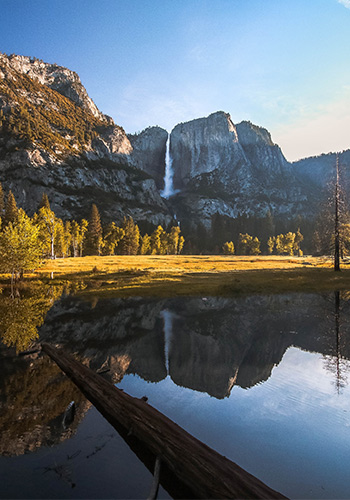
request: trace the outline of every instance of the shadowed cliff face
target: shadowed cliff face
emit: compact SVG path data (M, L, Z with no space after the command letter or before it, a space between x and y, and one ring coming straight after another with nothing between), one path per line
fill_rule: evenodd
M140 168L149 174L155 181L157 188L161 191L164 187L165 164L166 144L168 136L167 131L159 127L150 127L138 134L129 134L128 137L132 146L133 150L131 154L132 161Z

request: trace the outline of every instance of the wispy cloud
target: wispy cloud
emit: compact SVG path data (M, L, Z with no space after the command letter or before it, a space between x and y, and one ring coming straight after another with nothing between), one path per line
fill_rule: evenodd
M342 4L344 6L349 9L350 9L350 0L338 0L338 3Z

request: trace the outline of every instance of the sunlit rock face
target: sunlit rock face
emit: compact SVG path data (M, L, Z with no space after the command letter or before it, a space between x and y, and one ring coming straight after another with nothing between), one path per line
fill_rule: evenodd
M10 66L15 70L28 76L49 87L63 95L90 112L96 117L102 118L106 117L98 109L96 105L88 95L77 73L67 68L54 64L46 63L39 59L14 54L7 57L6 55L0 53L0 58L4 61L6 58Z
M172 200L180 218L188 214L191 220L202 223L209 229L213 215L218 214L232 218L243 215L263 217L270 213L275 216L292 217L298 214L309 215L314 212L313 191L295 176L291 167L284 157L279 147L274 144L267 130L247 122L234 125L229 114L222 112L217 112L207 117L176 125L171 134L171 153L173 161L174 179L174 187L182 191Z
M19 206L31 214L37 209L43 193L48 195L51 205L57 216L65 218L89 218L92 202L97 205L105 222L113 220L120 223L124 216L130 215L138 222L146 221L155 225L161 224L165 226L170 223L171 217L152 176L144 169L139 168L131 155L133 149L123 128L114 124L113 120L101 113L88 95L77 74L69 69L22 56L0 54L0 109L5 126L0 130L0 180L6 192L11 189ZM15 127L7 127L11 121L16 120ZM35 129L44 131L36 138ZM23 130L25 138L18 134L18 130ZM29 116L35 116L35 123L30 120Z
M201 118L177 125L171 132L170 152L173 160L174 180L174 185L175 189L181 189L188 184L191 179L200 175L212 172L218 169L223 173L228 170L232 172L247 162L243 151L238 142L238 138L236 128L232 122L229 114L222 112L217 112L205 118Z
M164 187L166 142L168 137L168 133L166 130L159 127L150 127L137 134L129 134L128 137L132 147L131 159L137 166L149 174L155 181L158 189L162 190Z

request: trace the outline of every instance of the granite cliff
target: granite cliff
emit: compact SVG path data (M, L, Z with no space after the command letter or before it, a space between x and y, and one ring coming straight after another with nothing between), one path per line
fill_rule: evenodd
M0 180L6 190L12 190L19 205L31 213L36 210L42 194L46 192L57 215L64 218L88 217L92 202L97 203L105 220L121 221L124 215L130 215L139 222L146 221L155 225L160 223L166 225L172 219L151 175L139 168L131 156L133 149L124 130L99 111L88 95L77 74L65 68L26 57L0 55Z
M298 214L309 216L314 212L313 190L295 172L284 156L278 145L274 144L268 131L249 122L242 122L237 125L233 123L229 114L222 112L217 112L207 117L177 125L171 133L171 154L173 159L174 187L181 191L173 200L174 207L181 219L182 215L189 212L194 223L200 222L210 229L212 217L217 214L231 218L236 218L242 215L260 217L265 217L268 213L278 217L291 218Z
M166 201L161 195L164 185L168 132L160 127L149 127L140 133L127 135L124 130L99 110L88 95L77 74L69 69L33 58L0 54L0 180L6 191L13 190L18 204L31 213L35 212L43 192L46 192L57 215L64 218L87 217L93 202L97 204L105 221L112 220L120 221L124 215L130 215L140 223L169 225L175 213L188 237L201 225L208 234L213 232L213 218L218 217L231 221L241 218L280 219L289 231L290 221L298 216L311 221L317 214L321 200L334 173L335 155L330 154L289 163L278 145L274 143L268 131L247 121L235 124L228 113L222 111L175 126L170 135L170 152L173 175L173 195ZM350 151L344 151L340 157L345 190L350 190ZM236 231L258 231L246 226Z

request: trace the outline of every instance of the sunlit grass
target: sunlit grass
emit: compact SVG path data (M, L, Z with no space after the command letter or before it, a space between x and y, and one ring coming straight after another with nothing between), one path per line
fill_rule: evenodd
M336 289L350 289L350 270L347 263L343 263L342 273L334 273L332 269L332 259L324 257L310 257L250 256L184 256L115 256L71 258L51 260L46 261L42 267L29 277L29 281L41 281L53 284L70 284L76 293L104 296L125 296L136 295L151 296L202 295L227 295L247 293L281 293L289 291L318 291Z
M128 296L132 295L145 296L207 295L221 295L275 293L332 290L350 290L350 266L348 262L342 262L342 272L336 274L332 268L332 259L324 257L236 256L158 256L88 256L80 258L70 258L49 260L31 275L26 275L26 284L44 283L67 286L70 290L80 294L104 296ZM1 276L0 283L8 283L8 276Z

